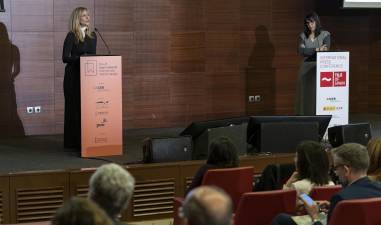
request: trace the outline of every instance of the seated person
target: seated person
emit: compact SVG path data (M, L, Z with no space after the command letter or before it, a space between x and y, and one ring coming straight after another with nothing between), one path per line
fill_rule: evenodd
M339 178L344 188L333 196L330 201L318 201L319 207L328 213L326 217L322 216L319 212L317 205L311 205L305 204L305 207L309 215L309 221L303 220L306 223L301 223L298 216L292 217L291 215L281 214L274 218L271 225L302 225L300 224L317 225L328 224L330 217L336 206L340 201L345 200L370 198L377 197L381 197L381 183L372 181L368 178L367 173L369 166L369 156L365 147L359 144L353 143L348 143L342 145L339 147L332 150L335 172Z
M187 225L233 225L233 206L232 202L230 198L223 190L216 187L210 186L201 186L191 191L186 197L184 201L183 205L179 210L179 216L182 220L182 224Z
M95 203L88 199L74 197L63 205L62 207L58 209L52 221L52 225L113 225L112 221L102 209Z
M100 166L91 177L89 183L89 191L88 195L90 199L97 203L108 215L111 218L115 225L126 225L126 223L120 221L121 215L124 210L128 208L129 202L132 197L134 191L135 181L134 177L124 168L114 163L111 163Z
M378 139L371 139L368 143L367 147L370 159L370 163L368 171L368 178L374 181L381 181L381 138L376 138Z
M309 194L314 186L335 185L330 179L329 172L329 163L328 156L324 148L320 143L313 141L304 141L298 145L296 149L295 162L295 166L296 170L284 185L282 189L294 189L297 191L297 195L304 193ZM303 211L303 203L299 199L297 202L297 211L300 215Z
M209 151L208 158L206 164L200 167L196 173L186 193L187 193L196 187L200 186L202 182L204 176L206 172L210 169L212 169L238 167L238 154L236 148L229 138L225 137L220 137L219 139L213 140L209 147Z

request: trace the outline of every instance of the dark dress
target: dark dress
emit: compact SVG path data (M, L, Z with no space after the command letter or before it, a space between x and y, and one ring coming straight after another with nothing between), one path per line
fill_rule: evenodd
M321 31L321 33L317 36L315 40L311 40L303 33L299 34L298 45L298 51L299 55L303 56L303 61L300 68L297 82L296 105L295 109L297 115L305 115L307 116L316 115L316 51L315 49L320 47L325 44L329 50L330 48L330 33L327 31Z
M64 86L65 107L64 130L64 148L72 148L81 149L81 132L80 91L80 56L88 54L96 54L96 45L97 39L95 33L93 33L93 38L86 36L84 42L77 42L74 32L69 32L66 37L64 42L62 59L65 64L66 62L63 88Z

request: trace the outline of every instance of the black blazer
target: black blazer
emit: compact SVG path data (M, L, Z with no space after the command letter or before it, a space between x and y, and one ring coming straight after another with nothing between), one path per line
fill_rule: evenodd
M367 177L363 177L353 183L334 195L331 199L330 202L330 206L328 214L328 221L329 221L333 211L338 203L343 200L364 199L366 198L381 197L381 183L379 182L372 181ZM320 222L316 222L312 225L321 225L321 223Z

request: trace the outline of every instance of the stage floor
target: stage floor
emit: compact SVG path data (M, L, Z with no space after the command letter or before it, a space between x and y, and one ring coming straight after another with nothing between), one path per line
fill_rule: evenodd
M124 143L122 156L99 157L85 158L81 158L80 153L70 149L63 149L63 135L40 135L23 137L0 139L0 174L22 172L28 171L51 170L59 170L74 169L98 167L106 162L114 162L120 164L129 164L142 163L143 156L142 151L142 144L144 139L148 137L172 137L176 136L185 128L162 128L158 129L143 129L125 130L123 139Z
M81 158L79 153L71 150L63 148L63 135L44 135L13 138L0 138L0 174L15 173L28 171L51 170L62 170L97 167L106 162L115 162L119 164L131 164L142 163L142 144L144 139L148 137L172 137L177 136L185 128L158 128L156 129L137 129L125 130L124 135L124 147L122 156L103 157L85 158ZM381 115L369 114L357 114L350 116L350 123L369 122L371 125L373 137L381 137Z

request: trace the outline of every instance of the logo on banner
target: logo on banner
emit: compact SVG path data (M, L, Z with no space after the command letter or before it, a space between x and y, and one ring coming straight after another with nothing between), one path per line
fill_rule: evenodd
M342 72L321 72L320 75L320 87L345 87L346 85L346 72L344 71Z
M337 87L341 87L346 86L346 72L344 71L342 72L334 72L334 86Z
M85 76L96 76L97 74L97 61L95 60L89 60L85 62Z
M321 72L320 75L320 87L332 87L333 85L333 72Z

